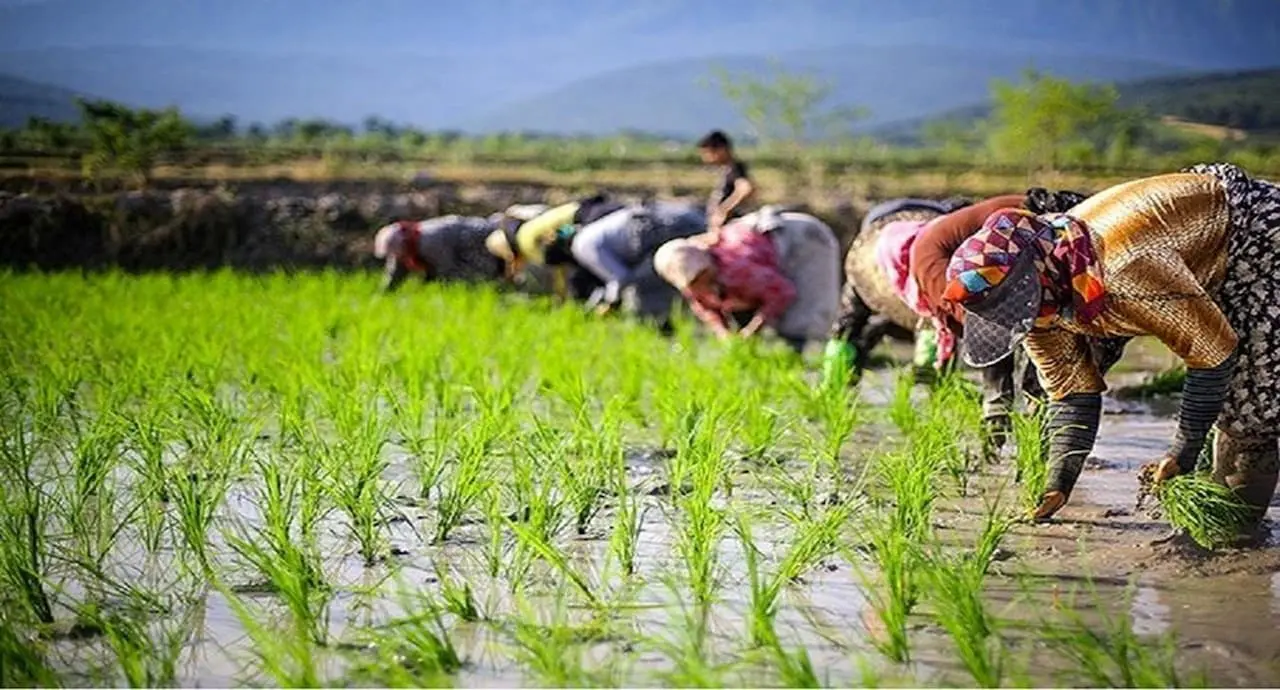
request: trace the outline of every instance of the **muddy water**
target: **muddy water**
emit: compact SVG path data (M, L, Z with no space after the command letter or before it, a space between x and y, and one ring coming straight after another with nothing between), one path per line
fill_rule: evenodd
M1213 685L1280 686L1280 533L1263 549L1208 555L1174 544L1152 544L1167 528L1133 510L1137 467L1162 452L1173 428L1166 408L1108 402L1097 449L1070 504L1053 525L1017 527L1004 541L1005 553L989 583L989 601L1010 625L1006 633L1013 665L1038 684L1084 682L1070 666L1046 651L1035 630L1040 617L1069 602L1097 626L1108 618L1127 621L1139 635L1177 634L1179 669L1205 672ZM551 571L537 565L528 572L527 609L522 614L505 578L491 579L484 566L488 527L480 523L465 525L447 545L431 545L427 510L407 505L389 528L394 554L387 563L365 568L336 521L325 528L327 553L339 554L328 564L339 587L330 608L332 638L347 651L326 655L326 674L340 681L362 658L358 628L381 623L402 611L385 578L396 570L406 590L438 592L437 567L472 586L486 622L452 624L451 635L468 664L457 679L460 686L503 687L540 682L516 658L509 623L534 615L546 626L584 625L589 612L556 606ZM875 625L859 575L870 567L857 557L831 556L782 593L776 625L786 647L805 648L820 678L837 686L881 682L970 684L945 633L922 615L913 620L913 663L905 669L884 662L867 644L867 627ZM625 685L660 685L678 653L666 650L690 648L688 586L669 587L668 580L685 581L685 562L679 555L679 525L670 511L671 499L660 491L666 462L659 453L636 451L628 457L629 474L647 508L638 547L638 588L628 596L627 622L610 638L573 645L591 667L626 658L628 666L613 681ZM727 522L722 529L716 603L710 607L701 653L726 685L776 683L769 661L748 650L749 588L741 545ZM215 591L194 599L197 627L184 654L182 683L199 686L224 686L245 681L272 682L245 670L255 648L227 600ZM788 547L791 535L774 511L787 500L773 487L753 482L750 463L740 462L734 494L719 499L755 516L754 537L768 567ZM618 578L602 575L612 511L598 515L587 535L566 534L562 545L573 566L584 572L604 599L619 597ZM941 503L935 516L944 540L971 544L983 503L973 497ZM229 570L225 578L271 616L285 612L270 592L258 591L252 573ZM864 385L868 402L884 402L891 387L890 372L872 372ZM244 493L233 493L226 504L244 519L257 518L252 499ZM870 430L850 444L855 455L882 436ZM1001 481L1007 468L998 466L979 482L990 487ZM66 652L86 651L93 642L63 642ZM794 461L784 471L802 471Z

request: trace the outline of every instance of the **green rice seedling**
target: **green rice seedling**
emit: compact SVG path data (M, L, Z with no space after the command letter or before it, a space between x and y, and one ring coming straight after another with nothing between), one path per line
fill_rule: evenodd
M869 622L868 638L872 645L887 658L898 663L907 663L911 657L911 646L908 634L908 620L919 601L921 586L919 545L903 533L892 528L890 519L881 518L866 529L877 574L873 576L861 567L855 567L875 619ZM851 557L851 562L857 563L856 557Z
M722 678L727 666L715 663L712 649L708 644L711 638L710 621L710 608L698 602L692 607L682 598L679 584L673 577L666 577L663 582L676 598L680 607L679 616L667 629L677 632L676 638L660 637L650 640L650 644L663 653L674 668L659 675L667 686L675 687L719 688L726 685Z
M1084 684L1102 687L1206 687L1205 679L1197 675L1186 679L1175 664L1180 653L1176 639L1171 633L1146 640L1134 630L1129 612L1132 587L1118 606L1112 597L1102 597L1092 581L1087 580L1084 589L1090 600L1098 603L1093 608L1102 620L1091 623L1076 605L1078 592L1071 592L1053 611L1061 620L1043 619L1039 627L1040 639L1071 665L1071 684Z
M23 426L7 423L0 426L0 503L0 574L11 597L20 601L28 616L39 623L50 624L54 621L54 600L48 586L52 526L50 502L43 488L44 480L39 474L34 455L36 449Z
M934 452L934 444L925 442L928 438L914 439L909 452L895 451L881 455L875 467L892 493L893 509L890 515L890 527L915 543L920 544L927 542L932 533L932 519L935 496L934 484L938 473L938 453Z
M485 508L487 531L487 538L484 545L483 559L486 572L491 579L497 579L500 575L511 550L508 545L504 529L507 525L508 519L504 512L502 491L495 485L487 493L487 502Z
M1206 473L1177 476L1155 485L1151 489L1159 502L1160 509L1173 527L1183 529L1199 545L1210 550L1227 546L1239 540L1253 521L1254 509L1239 498L1230 488L1214 480Z
M60 685L58 675L51 666L44 640L30 631L25 631L16 622L6 617L0 617L0 686L9 687L54 687Z
M821 453L820 462L829 468L836 497L843 495L845 488L845 474L840 457L841 450L858 425L860 414L856 389L825 389L817 395L817 405L821 422L820 433L816 444Z
M483 420L471 423L457 438L458 447L456 463L448 481L443 484L437 502L437 519L433 543L442 543L459 526L467 513L477 506L488 491L491 481L488 463L488 451L492 442L489 424Z
M891 421L904 435L909 437L913 432L918 421L920 413L912 397L915 381L914 373L909 369L904 369L896 376L893 394L889 406L888 414Z
M572 566L563 550L547 540L540 534L517 522L511 522L511 528L519 542L558 572L582 594L590 606L597 609L603 608L605 602L599 597L586 574L579 571Z
M524 440L519 442L522 452L510 458L511 483L517 508L512 519L526 523L546 541L554 541L567 526L569 519L566 514L567 501L562 495L560 481L563 471L559 468L566 464L567 440L540 420L534 419L534 431Z
M844 521L845 515L829 522L817 523L798 537L780 563L776 572L767 578L760 573L759 552L752 537L749 523L740 515L734 525L742 546L747 568L747 581L750 599L750 636L753 645L767 649L785 687L821 687L806 650L787 651L782 645L775 627L778 599L783 587L803 573L824 554L835 548L835 535L830 528ZM832 514L839 514L840 510L833 510Z
M870 635L871 641L884 656L902 664L910 659L910 643L907 632L907 621L919 601L921 588L921 549L933 539L932 516L934 497L934 481L938 471L938 459L932 444L913 440L909 452L893 452L881 456L876 463L876 470L892 493L893 505L887 514L872 516L864 525L862 533L868 535L871 555L879 575L873 578L860 567L858 573L877 619Z
M773 448L784 427L783 414L768 405L766 393L758 388L743 405L743 422L742 429L745 446L744 457L750 460L759 461L764 459Z
M137 415L129 418L126 443L132 451L130 455L133 471L134 491L144 507L139 512L139 524L142 544L147 553L153 555L160 551L166 535L166 505L169 500L166 481L168 474L165 467L164 458L167 441L164 427L159 418L159 411L148 405Z
M689 480L690 491L685 495L675 497L674 506L678 513L673 519L677 526L676 549L684 562L695 601L702 605L710 605L720 584L719 544L726 524L724 513L713 505L717 487L726 480L730 470L727 458L727 439L720 429L719 416L713 413L692 415L688 421L689 429L672 463L672 487L682 486L677 481Z
M256 669L278 687L297 688L310 688L321 687L324 678L323 661L319 656L320 650L305 631L298 628L284 632L271 623L269 615L260 607L251 605L224 585L218 584L218 588L252 643L250 647L254 658Z
M575 628L566 624L565 604L559 599L552 610L555 621L550 625L527 622L530 619L537 620L527 604L522 604L522 608L527 610L522 620L515 620L511 630L512 641L515 645L515 657L533 678L537 679L547 687L592 687L592 679L585 667L581 636Z
M625 576L630 577L636 573L636 565L637 549L645 518L650 507L641 508L642 499L638 496L626 492L626 487L618 493L614 522L609 541L609 555L618 565Z
M590 522L604 507L604 500L610 489L610 476L617 467L626 467L619 427L620 423L615 407L607 406L602 419L594 420L580 416L574 432L575 443L577 451L575 460L561 454L555 463L560 475L560 484L573 511L575 531L579 535L586 534Z
M310 533L300 525L306 484L297 462L260 460L256 463L263 480L256 499L262 514L262 525L254 529L242 528L225 536L228 546L247 563L269 584L271 589L284 603L291 616L292 625L315 644L324 646L328 639L328 609L333 596L333 589L323 570L323 563L315 533Z
M336 442L325 444L324 462L329 483L329 494L336 508L346 517L350 532L366 565L374 565L386 552L385 516L392 510L393 502L383 483L383 477L391 462L382 452L385 436L383 424L374 411L361 411L358 406L334 411Z
M811 521L796 524L797 533L790 541L790 545L779 564L777 575L780 585L796 581L823 560L836 552L843 530L856 512L866 506L860 501L846 501L829 507L820 515Z
M993 509L988 511L983 530L972 554L946 554L937 549L924 568L927 595L938 623L948 632L955 646L957 655L977 685L984 687L999 687L1004 680L1005 651L999 633L997 619L989 612L983 597L985 579L989 565L1003 535L1009 528L1010 522Z
M119 674L131 688L149 688L177 685L179 661L190 638L192 610L174 619L151 620L145 612L112 609L104 611L95 606L81 606L77 612L78 619L85 621L102 632L102 640L111 653Z
M208 532L222 505L230 484L226 468L203 460L186 469L174 466L168 467L167 491L175 508L174 517L176 529L185 547L193 557L200 574L208 576L212 571L212 556L208 544Z
M821 500L818 494L822 486L821 479L821 464L816 462L805 463L796 471L778 472L769 477L770 483L778 487L783 495L796 505L797 511L780 501L780 512L793 523L802 523L811 520Z
M413 398L411 405L397 409L397 431L405 438L408 449L415 456L414 471L420 488L419 495L423 498L429 498L431 490L439 484L449 456L450 445L461 425L462 400L457 387L450 380L440 360L436 360L430 387L431 398L424 400ZM429 408L430 412L429 432L424 434L419 431Z
M749 624L751 644L755 646L766 646L776 641L776 632L774 622L777 611L777 600L779 592L778 581L772 578L767 578L761 574L759 565L760 553L753 539L749 523L740 514L735 522L735 530L742 546L747 572L747 582L750 603Z
M112 415L100 415L86 425L76 425L74 445L68 459L72 467L71 485L69 489L58 493L61 520L70 532L76 560L93 565L96 570L101 569L124 529L138 510L145 507L145 502L138 501L128 515L117 517L113 474L118 463L123 436L122 427Z
M940 453L942 468L953 480L961 496L968 495L971 481L978 469L979 454L967 451L966 446L975 441L975 433L981 426L981 405L977 392L954 372L948 372L937 381L928 402L923 420L913 440L922 436L934 436L937 442L933 446L936 452Z
M466 666L450 635L450 628L442 612L426 592L419 592L410 599L403 595L405 614L361 635L368 642L364 647L374 649L374 659L368 659L362 648L361 656L354 659L354 677L375 686L412 688L417 687L453 687L455 674Z
M454 615L460 620L466 622L477 622L484 619L474 595L470 582L456 579L437 563L434 572L440 586L443 609Z
M806 648L800 647L792 651L785 649L781 643L776 640L770 645L770 651L775 663L774 667L777 672L783 687L794 688L818 688L825 687L825 683L818 678Z
M1016 467L1016 479L1021 485L1021 504L1026 511L1033 511L1038 505L1047 488L1048 478L1048 470L1045 454L1044 425L1044 411L1038 411L1034 413L1015 413L1011 415L1012 434L1016 447L1015 461Z

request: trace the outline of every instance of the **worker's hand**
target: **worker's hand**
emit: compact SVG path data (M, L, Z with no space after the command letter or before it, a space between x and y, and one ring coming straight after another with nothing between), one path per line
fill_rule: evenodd
M605 316L611 313L613 309L613 304L606 302L602 302L595 307L594 311L597 316Z
M754 336L765 326L765 319L759 315L755 315L739 332L740 337L746 339Z
M1038 521L1046 520L1050 518L1059 510L1064 506L1067 501L1067 497L1062 491L1048 491L1043 495L1039 504L1033 514L1033 520Z
M1158 485L1175 477L1182 473L1176 458L1166 454L1161 460L1154 463L1149 463L1140 469L1140 474L1144 476L1148 476L1154 485Z

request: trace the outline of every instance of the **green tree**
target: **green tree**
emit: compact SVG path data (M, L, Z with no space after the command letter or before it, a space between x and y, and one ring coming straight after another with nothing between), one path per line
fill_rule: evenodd
M1022 162L1033 168L1057 169L1068 152L1079 159L1083 145L1092 145L1090 134L1097 134L1100 125L1121 120L1117 104L1118 94L1114 87L1077 83L1028 70L1021 84L998 80L991 85L994 108L991 125L990 144L997 155L1008 160Z
M834 107L826 105L831 95L830 84L814 75L790 72L776 62L771 62L769 73L761 76L744 73L734 74L722 68L712 70L711 82L743 117L753 138L763 143L776 140L785 141L798 148L807 138L817 135L832 136L847 132L855 122L868 116L868 111L861 107Z
M77 105L81 113L83 126L89 138L89 149L82 159L82 170L86 177L96 179L108 170L116 170L131 176L141 187L148 184L155 166L162 157L179 153L187 147L194 133L194 127L183 118L175 107L162 110L132 109L115 102L78 99Z

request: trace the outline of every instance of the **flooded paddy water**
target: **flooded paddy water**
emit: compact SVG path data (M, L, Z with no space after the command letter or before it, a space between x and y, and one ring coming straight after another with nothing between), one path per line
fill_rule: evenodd
M967 461L973 409L932 405L924 385L905 392L892 368L869 371L856 398L826 401L810 395L799 363L683 337L671 344L641 329L484 293L437 290L371 303L363 281L337 277L256 281L218 276L177 281L3 278L5 392L3 652L6 683L226 686L231 684L516 686L521 685L1218 685L1247 687L1280 685L1280 534L1256 549L1209 552L1164 537L1169 526L1135 510L1137 467L1161 453L1173 431L1170 402L1110 399L1095 452L1068 507L1049 525L1008 522L1024 501L1011 454L995 466ZM933 457L913 447L930 432L949 439L913 494L912 467ZM1136 347L1116 381L1140 379L1149 354ZM125 291L134 296L132 313L103 309ZM63 306L68 324L41 316ZM40 592L52 607L41 621Z

